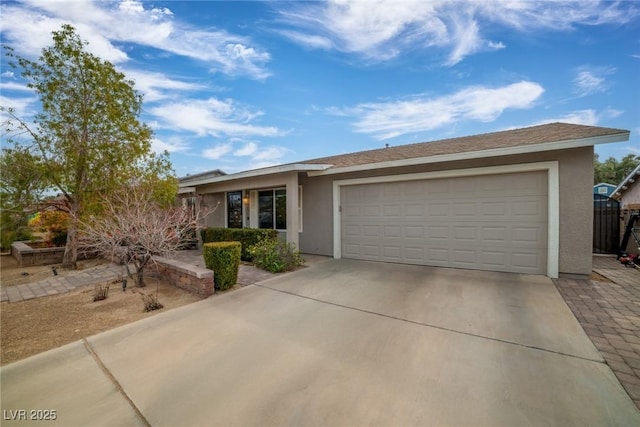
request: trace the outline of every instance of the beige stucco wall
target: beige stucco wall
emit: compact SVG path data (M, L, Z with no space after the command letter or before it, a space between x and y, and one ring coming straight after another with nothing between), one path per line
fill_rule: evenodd
M332 256L333 252L333 213L332 184L334 180L423 172L481 167L557 160L559 164L560 205L559 244L560 248L559 271L561 275L587 275L591 273L593 202L592 190L593 174L593 147L566 150L514 156L432 164L401 168L391 168L383 170L342 174L320 177L301 177L300 182L303 187L304 232L300 234L300 248L302 252Z
M303 189L303 232L300 233L299 244L301 252L305 253L329 256L333 256L333 210L332 189L333 177L308 177L304 174L300 175L300 183Z
M225 227L226 222L225 219L225 193L211 193L209 194L203 194L197 198L200 200L200 207L203 211L209 213L204 219L204 223L205 227Z

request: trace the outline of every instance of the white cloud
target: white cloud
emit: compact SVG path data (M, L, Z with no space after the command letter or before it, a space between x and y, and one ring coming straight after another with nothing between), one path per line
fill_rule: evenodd
M277 165L282 163L282 158L291 152L286 147L276 146L260 147L258 143L251 142L245 143L241 148L234 150L234 142L230 142L221 143L209 148L202 150L202 156L211 160L217 160L226 164L223 168L227 171L246 170L254 169ZM242 159L242 164L238 165L238 159Z
M254 153L252 157L254 161L269 162L274 162L286 155L290 151L284 147L276 146L271 146L266 148L258 150Z
M640 148L632 146L625 146L624 148L628 151L633 154L640 155Z
M3 33L4 41L18 50L20 54L32 57L38 56L42 48L51 45L51 32L59 29L64 22L73 25L83 39L89 42L87 50L115 64L126 62L129 58L126 51L117 44L124 42L155 48L161 51L202 61L210 65L211 69L233 75L246 75L259 80L270 76L264 65L271 59L269 53L251 45L252 41L245 37L214 29L201 30L176 19L168 8L157 8L148 3L130 0L115 2L104 2L96 0L66 2L62 8L61 3L48 0L33 0L26 2L3 5Z
M270 146L264 147L256 146L256 150L251 154L248 162L243 165L242 169L256 169L282 164L282 159L292 151L282 146Z
M281 164L284 157L292 151L282 146L271 145L264 147L258 142L247 142L237 138L205 149L201 152L202 157L220 162L219 167L229 172L262 168Z
M540 85L534 82L523 81L498 88L489 88L480 86L467 88L450 95L432 98L421 95L405 100L380 103L368 103L345 109L330 108L329 113L356 117L354 128L356 132L370 134L378 140L382 140L413 132L422 132L442 127L459 121L470 120L490 122L496 119L507 109L523 109L532 107L545 90Z
M333 48L333 44L331 40L327 37L317 35L313 35L305 34L301 32L289 30L278 30L277 32L301 45L306 46L310 48L314 48L328 50Z
M0 75L1 77L5 78L9 78L13 79L15 76L13 72L11 71L6 71L1 74Z
M135 81L135 88L144 95L144 100L149 102L161 100L171 96L170 91L192 91L202 89L202 85L182 81L173 79L165 74L153 72L148 72L137 70L122 70L127 78Z
M606 77L612 74L617 70L613 67L580 67L577 71L576 76L573 81L574 85L574 91L581 97L597 93L606 92L609 86Z
M437 47L449 52L445 64L452 65L477 52L504 48L503 42L486 40L483 35L485 28L505 27L530 33L540 29L558 31L567 31L578 25L600 25L612 23L618 24L628 22L638 15L638 7L629 2L582 1L578 2L482 1L445 0L434 2L419 0L405 0L391 4L384 0L356 1L333 0L326 2L300 3L293 6L289 3L282 7L280 13L282 22L290 28L278 32L294 42L310 48L333 49L347 53L356 53L371 61L385 61L396 57L403 52L418 49Z
M603 120L614 118L619 116L624 113L619 110L608 108L601 112L591 109L577 110L566 113L562 115L540 121L534 124L536 125L559 122L596 126Z
M11 81L3 81L1 82L0 83L0 88L4 91L10 90L17 91L22 91L30 92L34 91L25 84L23 84Z
M232 151L233 147L232 143L226 143L222 144L219 144L211 148L208 148L202 151L202 156L208 159L217 160L224 156Z
M29 121L37 114L36 106L39 100L35 97L8 97L0 95L0 106L13 109L15 115L22 120ZM1 119L3 121L9 119L9 115L4 112L3 111Z
M229 99L221 100L213 98L202 100L182 100L168 103L148 109L150 113L158 119L158 127L181 131L193 132L200 136L209 135L218 137L222 135L240 137L260 136L264 137L277 136L284 134L278 128L270 126L259 126L249 123L264 113L257 111L253 111Z
M241 148L235 151L234 154L236 156L250 156L252 155L257 151L258 147L256 143L252 142L248 142Z
M171 138L167 141L164 141L158 138L153 138L152 143L152 151L156 153L162 153L166 151L170 153L184 152L188 150L189 145L183 141L177 138Z

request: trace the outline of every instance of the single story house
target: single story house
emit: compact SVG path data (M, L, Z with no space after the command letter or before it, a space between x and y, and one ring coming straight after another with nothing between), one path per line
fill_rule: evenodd
M446 267L539 274L555 277L562 275L589 275L591 270L593 197L592 193L594 144L628 141L629 131L625 130L561 123L553 123L520 129L356 152L230 174L193 179L179 185L192 188L199 203L206 207L220 206L207 220L206 226L274 228L304 253L344 258Z

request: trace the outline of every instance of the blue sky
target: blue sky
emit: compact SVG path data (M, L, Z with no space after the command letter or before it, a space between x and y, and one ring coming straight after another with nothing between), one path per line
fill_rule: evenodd
M355 1L302 2L292 1L255 2L245 1L68 1L36 0L13 2L1 1L2 42L15 48L18 54L36 59L43 47L51 44L51 32L69 22L89 44L88 50L108 60L129 77L144 96L142 119L155 130L154 150L168 150L178 177L219 168L228 173L348 152L434 140L561 121L632 130L630 141L596 147L602 159L640 152L640 2L558 1ZM17 74L11 72L3 57L0 104L13 107L25 118L38 109L37 100Z

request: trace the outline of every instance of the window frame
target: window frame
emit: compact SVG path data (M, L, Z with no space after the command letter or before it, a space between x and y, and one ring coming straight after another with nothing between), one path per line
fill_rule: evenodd
M239 190L235 191L226 192L226 228L244 228L244 212L243 191ZM231 203L230 197L233 195L237 195L240 195L240 227L231 227L230 224Z
M257 219L254 224L259 228L268 229L274 229L280 232L287 232L286 224L287 212L286 195L287 197L286 187L274 187L270 188L267 188L252 190L251 191L255 192L256 202L255 202L257 206L254 214L257 215ZM272 199L272 227L260 227L260 194L265 192L270 192ZM302 186L298 184L298 205L297 210L299 223L298 232L303 232L303 217ZM284 194L279 195L285 199L284 204L281 205L281 209L284 209L283 215L284 219L284 228L278 228L278 195L275 193L284 191Z

